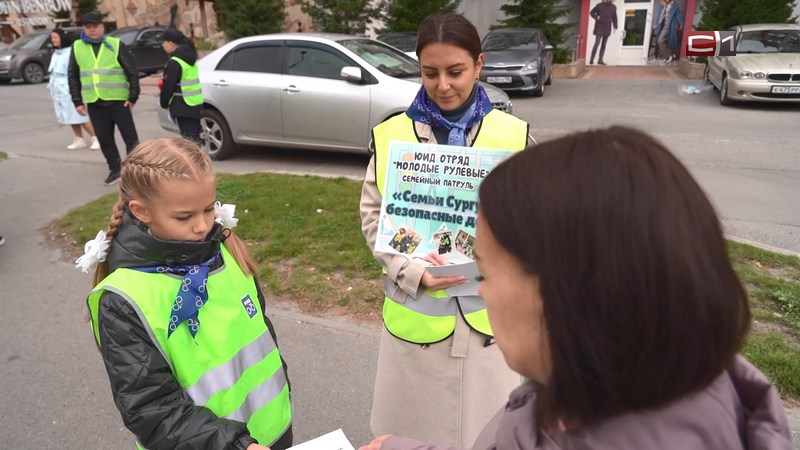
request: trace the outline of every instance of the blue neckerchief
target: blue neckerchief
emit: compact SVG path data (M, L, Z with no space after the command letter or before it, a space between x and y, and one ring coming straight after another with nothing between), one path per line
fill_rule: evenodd
M168 339L179 325L185 321L193 338L197 335L200 325L198 317L198 310L208 301L208 293L206 288L208 279L209 267L220 257L220 253L218 253L201 264L191 266L173 265L169 266L165 265L133 268L133 270L150 273L174 273L184 276L173 303L168 328Z
M433 127L441 127L449 130L448 141L445 145L466 146L466 131L491 111L493 107L483 87L477 84L477 94L475 102L470 106L458 122L452 122L444 118L441 109L429 97L423 85L411 105L405 112L412 120L427 124Z
M94 40L88 37L85 33L86 32L82 30L81 32L80 39L84 42L88 44L99 44L101 43L105 45L109 50L113 50L113 46L106 40L106 35L104 34L102 38L99 40Z

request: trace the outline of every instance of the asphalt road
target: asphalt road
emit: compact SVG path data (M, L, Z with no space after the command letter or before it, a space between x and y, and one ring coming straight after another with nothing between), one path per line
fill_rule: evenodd
M8 241L0 250L0 431L0 449L80 448L85 449L130 448L132 438L123 428L109 392L108 382L88 330L83 302L91 281L45 243L40 229L73 208L115 189L101 185L108 171L100 152L64 150L71 141L71 131L57 126L45 86L0 85L0 149L12 157L0 163L0 232ZM576 130L618 124L638 126L660 137L689 167L712 198L729 235L800 253L800 146L799 107L782 105L721 108L711 94L681 97L677 93L677 81L645 80L589 80L555 80L543 99L514 98L517 114L530 122L537 140L549 139ZM281 346L289 363L295 403L297 443L341 427L356 446L371 439L368 424L378 331L337 321L312 318L283 310L272 310ZM241 173L266 170L352 177L361 177L367 162L366 156L249 148L232 160L215 163L219 172ZM134 113L141 140L169 135L157 126L154 95L144 94Z

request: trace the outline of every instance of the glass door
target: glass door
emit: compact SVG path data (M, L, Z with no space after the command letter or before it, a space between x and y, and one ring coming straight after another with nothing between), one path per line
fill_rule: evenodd
M652 30L651 24L652 16L652 2L648 0L624 0L618 9L619 21L621 28L619 35L619 49L616 65L646 65Z

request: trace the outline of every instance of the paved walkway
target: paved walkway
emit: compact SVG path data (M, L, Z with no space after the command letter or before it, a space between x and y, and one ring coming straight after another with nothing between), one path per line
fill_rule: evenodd
M595 66L587 65L585 69L578 78L585 79L644 79L667 80L676 80L685 78L678 72L678 66Z

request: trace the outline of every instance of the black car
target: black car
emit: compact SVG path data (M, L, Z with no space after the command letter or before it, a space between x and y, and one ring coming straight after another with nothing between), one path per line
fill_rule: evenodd
M485 36L482 42L482 46L485 62L481 77L485 81L507 92L512 92L516 91L528 93L539 97L544 94L545 86L551 83L553 59L553 46L548 44L547 40L542 30L534 28L514 28L493 30Z
M41 83L47 79L50 60L54 49L50 37L51 31L40 31L21 36L17 39L7 48L0 50L0 82L7 83L14 79L21 78L27 83ZM81 27L69 27L63 29L74 38L79 38Z
M108 34L117 38L128 47L136 63L140 76L144 77L158 72L162 70L169 57L162 47L164 33L167 28L156 26L151 26L147 27L129 27L116 29Z
M416 47L417 37L416 32L390 32L388 33L377 36L377 39L396 48L410 56L416 59Z

